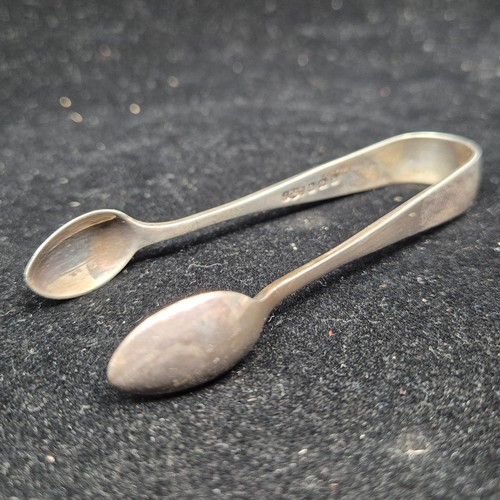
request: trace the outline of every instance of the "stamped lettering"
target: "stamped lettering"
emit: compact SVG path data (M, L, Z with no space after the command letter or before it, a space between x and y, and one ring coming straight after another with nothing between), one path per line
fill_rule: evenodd
M309 182L301 186L294 187L282 193L282 200L285 202L295 201L302 197L315 194L319 191L323 191L330 188L338 186L341 182L337 179L340 175L348 173L350 170L350 166L341 166L330 174Z

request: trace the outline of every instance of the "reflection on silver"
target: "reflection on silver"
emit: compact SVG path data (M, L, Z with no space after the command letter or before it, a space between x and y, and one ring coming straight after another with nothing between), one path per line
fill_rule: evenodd
M109 383L122 390L137 393L168 393L190 388L215 378L234 366L253 346L259 337L263 326L272 309L287 296L340 266L415 234L440 224L462 213L472 204L479 185L482 150L474 142L455 136L433 133L414 133L390 139L317 168L227 205L231 211L239 207L247 214L248 205L255 209L255 203L263 209L272 207L280 198L282 203L293 203L351 193L387 184L409 182L431 185L392 211L328 252L268 285L254 299L231 291L220 291L197 295L166 307L142 322L129 334L113 354L108 366ZM191 223L215 215L209 211L194 217ZM224 206L214 211L224 218Z

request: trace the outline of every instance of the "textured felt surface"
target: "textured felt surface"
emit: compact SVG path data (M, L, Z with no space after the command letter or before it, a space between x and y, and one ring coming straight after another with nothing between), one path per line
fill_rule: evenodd
M185 2L4 0L0 5L0 209L1 389L0 496L7 498L110 498L167 496L171 498L492 497L500 495L499 350L500 12L499 2L349 1ZM484 177L476 205L458 220L350 265L296 294L275 310L253 352L229 374L204 388L173 397L139 398L118 393L106 384L106 362L122 338L146 315L171 302L200 291L226 289L254 295L269 282L335 245L417 191L415 186L397 186L315 205L248 217L144 250L113 282L88 296L59 303L34 296L23 283L22 270L34 250L52 231L71 218L97 208L117 208L146 221L172 219L228 201L307 168L396 134L416 130L447 131L473 138L485 149ZM72 101L68 109L59 104L63 95Z

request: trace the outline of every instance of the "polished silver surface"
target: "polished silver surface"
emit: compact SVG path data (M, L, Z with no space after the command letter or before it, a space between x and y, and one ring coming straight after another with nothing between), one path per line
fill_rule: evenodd
M276 203L291 204L343 195L395 183L417 183L431 185L401 205L333 249L268 285L253 299L237 292L221 291L197 295L164 308L138 325L117 348L108 365L108 378L111 384L122 390L137 393L169 393L193 387L217 377L235 365L255 344L272 309L287 296L329 272L353 260L449 220L464 212L473 203L479 184L482 151L477 144L461 137L438 133L425 132L408 134L389 139L280 183L230 204L232 213L239 206L243 212L260 203L261 209L270 208ZM199 214L203 225L203 217L215 217ZM164 229L158 229L160 235L164 235Z
M145 246L192 232L211 225L256 212L332 198L397 183L415 183L432 184L447 176L460 164L464 164L477 146L463 138L439 133L421 132L397 136L338 159L331 161L234 201L178 220L160 223L150 223L139 221L117 210L97 210L81 216L67 223L45 240L31 258L25 269L25 281L34 292L51 299L68 299L88 293L108 282L122 270L137 251Z
M203 383L227 371L246 355L257 341L268 314L267 310L261 302L239 293L227 291L217 291L198 295L182 300L162 310L143 321L128 335L114 354L108 366L108 378L113 385L126 391L138 393L152 393L173 392L189 388Z

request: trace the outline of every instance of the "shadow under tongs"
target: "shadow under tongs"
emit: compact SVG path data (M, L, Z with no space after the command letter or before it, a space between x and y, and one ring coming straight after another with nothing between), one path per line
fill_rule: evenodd
M73 299L53 299L47 298L37 294L29 288L27 284L23 281L22 285L22 289L20 292L20 302L25 309L29 312L35 311L39 309L50 309L59 306L72 300Z
M113 396L116 401L122 404L132 404L145 403L163 400L174 400L181 397L193 396L204 391L219 387L229 380L230 378L235 376L235 371L239 366L248 362L253 355L253 351L251 351L231 369L213 379L191 388L185 389L170 393L142 394L129 393L121 391L115 388L108 382L107 389L107 399L109 402L109 392L113 391Z

